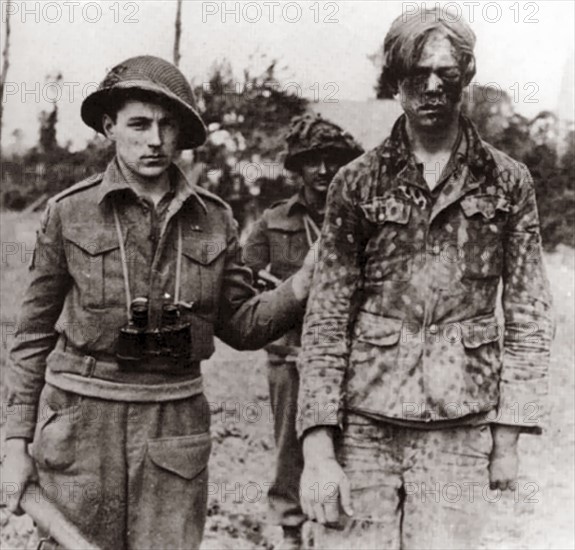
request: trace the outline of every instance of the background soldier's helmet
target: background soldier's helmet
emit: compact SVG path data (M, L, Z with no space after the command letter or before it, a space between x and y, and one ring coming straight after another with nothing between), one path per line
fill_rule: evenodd
M333 151L341 160L343 166L360 155L364 152L362 148L349 133L345 132L341 127L317 115L306 114L292 119L290 128L286 136L287 146L287 154L284 161L285 168L292 171L297 171L302 161L311 154L321 151Z
M195 98L191 86L179 69L172 64L160 58L152 56L139 56L128 59L111 69L96 91L84 99L81 109L81 115L84 122L98 132L103 133L102 123L103 115L107 113L113 102L117 102L119 98L129 98L131 90L137 98L142 97L142 93L152 99L156 97L162 101L167 101L176 110L181 126L179 148L184 149L194 148L202 144L206 138L206 128L198 112Z

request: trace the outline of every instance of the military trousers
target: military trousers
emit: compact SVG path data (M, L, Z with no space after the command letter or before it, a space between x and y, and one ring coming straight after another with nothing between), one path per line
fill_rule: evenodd
M274 424L274 435L276 446L276 461L275 476L268 492L268 498L270 506L270 518L273 523L284 526L300 526L306 519L302 512L300 502L300 480L303 468L303 457L301 445L296 434L295 424L297 412L297 401L299 385L299 377L295 360L283 355L268 352L268 377L271 406Z
M310 524L316 549L359 549L363 550L386 549L474 549L480 546L483 528L488 527L487 514L491 498L488 474L489 457L492 447L490 426L428 430L405 427L377 421L350 412L345 419L343 431L336 441L337 458L351 482L354 516L350 519L341 512L339 525L332 527Z
M86 537L102 549L199 549L206 517L208 478L207 466L211 445L209 431L210 417L208 404L203 394L176 401L135 403L102 400L66 392L47 384L42 391L32 452L37 465L41 492L38 496L55 504Z

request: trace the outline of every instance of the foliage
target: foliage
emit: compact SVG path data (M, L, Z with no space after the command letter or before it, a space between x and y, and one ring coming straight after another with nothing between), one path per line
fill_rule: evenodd
M575 247L574 233L575 215L574 163L575 145L573 130L563 136L560 128L561 124L551 113L542 112L531 121L524 117L514 113L511 99L505 93L493 94L493 89L475 88L472 98L467 97L466 109L484 139L496 147L527 166L534 180L540 220L543 243L546 249L552 250L562 243ZM497 96L497 101L489 100Z

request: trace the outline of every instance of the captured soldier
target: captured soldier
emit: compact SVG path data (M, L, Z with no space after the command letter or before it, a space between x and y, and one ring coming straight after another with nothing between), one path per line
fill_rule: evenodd
M197 148L207 137L190 85L176 66L154 56L131 57L111 70L96 92L84 99L81 111L82 121L114 142L116 155L105 171L73 186L49 200L38 235L8 377L8 410L3 479L17 484L20 493L10 496L9 507L18 514L21 491L34 479L43 487L61 487L56 506L91 542L102 548L199 548L207 509L207 464L210 451L210 411L202 389L201 363L214 352L214 335L237 349L255 349L275 340L302 319L314 261L309 261L275 290L258 295L252 286L251 271L241 263L236 226L226 202L188 181L172 162L180 150Z
M318 548L366 549L478 548L490 526L488 492L512 490L517 483L520 434L541 434L552 335L551 298L542 258L541 241L533 181L526 167L482 140L472 122L461 113L462 92L475 74L475 35L466 22L438 8L396 18L384 41L384 79L399 95L404 112L382 144L341 169L330 186L320 248L302 333L298 430L303 439L304 470L301 481L303 510L314 522L314 538ZM498 326L497 307L502 308L503 326Z
M337 125L320 117L309 114L294 118L287 138L287 154L284 161L284 167L298 176L302 182L300 190L290 198L277 203L267 210L255 224L244 246L244 260L264 286L283 281L299 270L313 243L317 240L324 216L326 195L330 181L338 170L363 152L359 145ZM295 424L299 381L296 362L300 344L301 324L267 347L268 359L268 378L272 411L274 416L274 432L277 449L277 460L275 478L268 494L273 520L283 527L283 538L277 549L290 550L301 548L301 526L305 519L300 506L299 483L303 466L301 447L295 432Z

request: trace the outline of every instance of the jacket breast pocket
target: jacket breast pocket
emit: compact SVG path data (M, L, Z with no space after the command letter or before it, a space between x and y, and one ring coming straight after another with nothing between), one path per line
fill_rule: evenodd
M365 276L367 281L375 283L386 281L405 281L409 280L413 266L414 254L414 244L409 224L412 214L412 204L405 199L395 196L376 197L367 202L360 205L368 226L367 230L369 236L365 249Z
M225 236L220 234L208 235L201 233L184 240L183 244L182 273L180 293L181 299L194 305L194 310L198 309L211 311L218 302L223 271L225 266L227 243Z
M278 227L269 227L270 254L271 272L282 278L286 278L300 268L303 264L304 259L309 247L306 236L305 231L287 229Z
M462 276L473 279L491 277L497 277L501 275L503 260L503 246L504 232L510 209L510 203L505 197L494 195L476 195L466 197L460 202L463 215L463 226L465 238L462 248Z
M111 231L101 232L94 231L94 227L80 226L63 227L63 235L66 242L65 248L69 271L75 282L81 305L86 308L99 309L123 305L125 301L122 262L119 244L116 233ZM130 271L129 260L128 256L128 271Z

